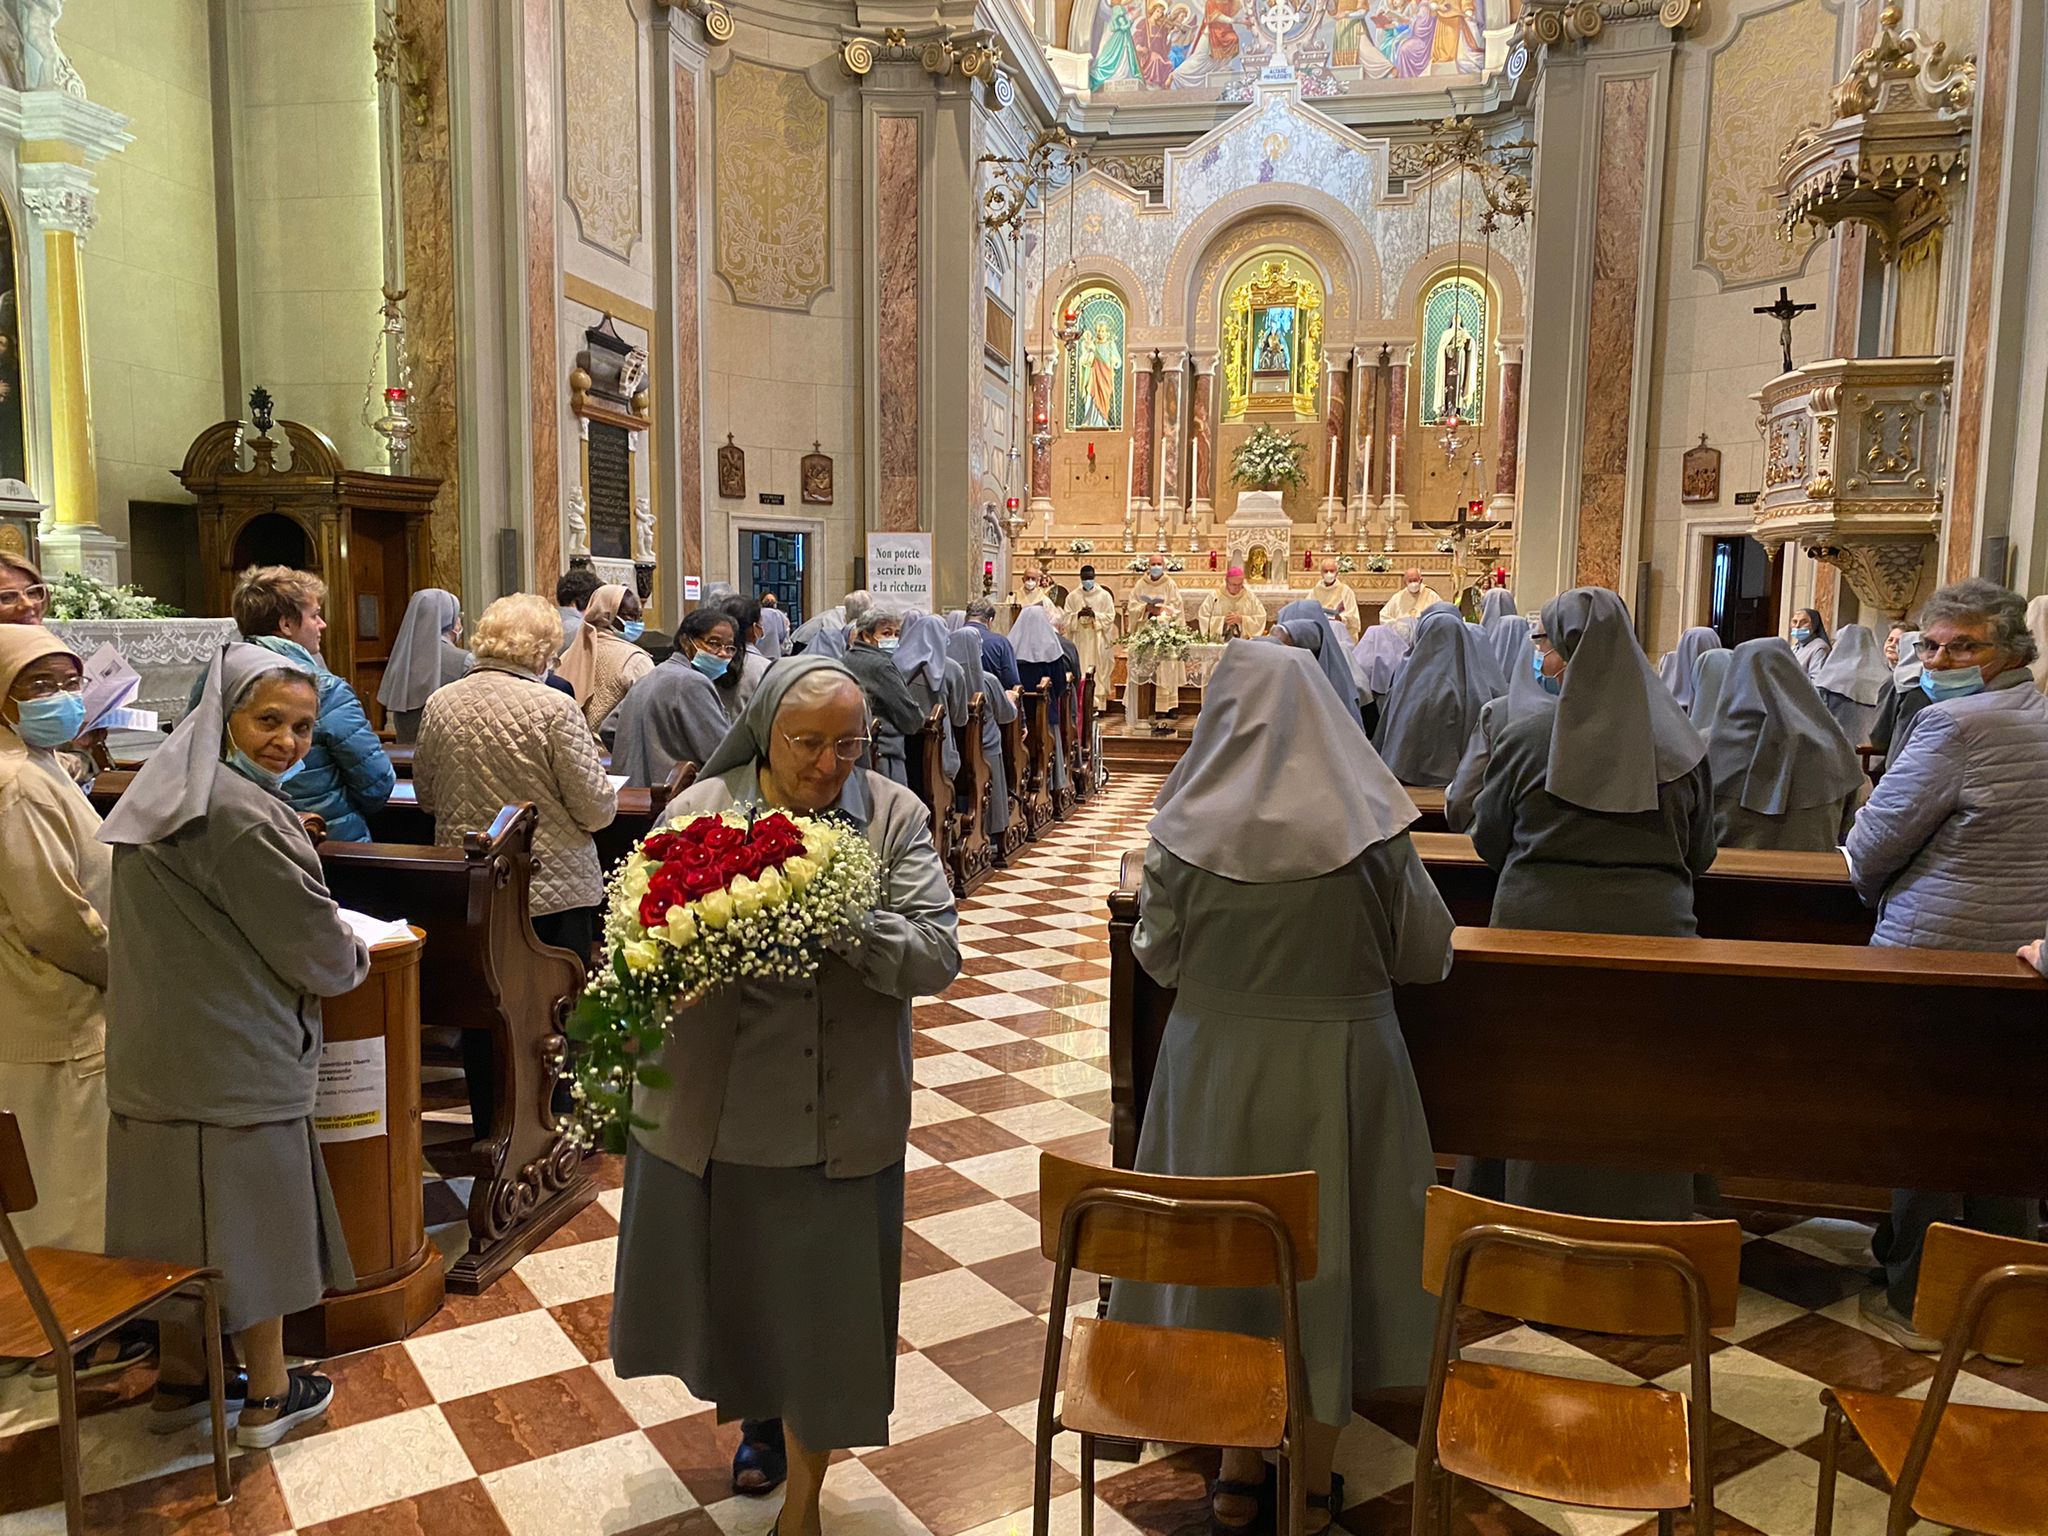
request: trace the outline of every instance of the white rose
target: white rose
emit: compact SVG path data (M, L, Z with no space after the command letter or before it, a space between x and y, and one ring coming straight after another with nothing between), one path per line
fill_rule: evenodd
M696 918L685 906L671 907L667 915L666 932L668 943L678 947L687 946L695 942L698 936Z
M767 906L779 905L787 898L788 888L782 876L774 868L764 870L757 883L758 890L763 904Z
M643 972L654 968L662 962L658 947L654 943L646 941L629 941L623 947L624 958L629 969L638 972Z
M713 891L698 901L698 920L705 926L715 929L723 928L730 922L735 912L735 904L732 897L723 891Z
M623 891L627 896L636 900L647 892L650 884L652 866L646 861L635 855L626 867L622 884Z
M802 856L793 856L784 862L780 872L781 878L793 892L801 892L817 874L817 865L809 858Z

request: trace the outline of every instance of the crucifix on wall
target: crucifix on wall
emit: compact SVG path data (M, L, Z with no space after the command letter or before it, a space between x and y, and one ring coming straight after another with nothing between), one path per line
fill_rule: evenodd
M1792 351L1792 323L1799 315L1815 310L1818 306L1813 303L1796 303L1790 299L1788 287L1781 285L1780 293L1772 305L1754 307L1753 313L1763 316L1769 316L1780 321L1780 336L1783 359L1783 372L1790 373L1795 367Z

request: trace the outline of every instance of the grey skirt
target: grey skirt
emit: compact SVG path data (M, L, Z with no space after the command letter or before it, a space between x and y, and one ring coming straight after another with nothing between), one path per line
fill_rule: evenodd
M191 1122L155 1122L112 1115L108 1130L107 1253L219 1269L223 1325L230 1332L314 1306L328 1289L347 1289L356 1278L310 1118L234 1128Z
M1390 998L1374 998L1355 1019L1273 1021L1193 1006L1183 991L1170 1016L1141 1132L1136 1164L1141 1171L1200 1177L1270 1174L1312 1169L1319 1175L1318 1274L1297 1289L1312 1416L1328 1426L1348 1423L1356 1394L1424 1383L1437 1308L1421 1282L1425 1195L1435 1171L1424 1110ZM1116 1283L1110 1315L1122 1321L1278 1336L1280 1315L1275 1291Z
M782 1418L807 1449L817 1451L887 1444L894 1390L904 1205L903 1163L864 1178L829 1179L821 1166L777 1168L712 1162L700 1179L633 1143L627 1155L611 1328L614 1368L621 1377L664 1375L681 1379L696 1398L715 1403L720 1420Z

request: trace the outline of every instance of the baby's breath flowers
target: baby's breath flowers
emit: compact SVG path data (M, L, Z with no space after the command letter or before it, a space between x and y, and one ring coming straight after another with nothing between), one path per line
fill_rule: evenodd
M649 835L608 880L604 931L610 966L590 979L565 1029L578 1046L566 1075L575 1107L567 1138L579 1145L623 1152L628 1129L651 1125L631 1112L635 1085L659 1090L671 1084L657 1057L675 1014L716 986L744 979L802 981L817 974L827 943L858 926L879 901L879 870L872 848L856 829L813 817L776 812L757 817L733 811L703 816Z

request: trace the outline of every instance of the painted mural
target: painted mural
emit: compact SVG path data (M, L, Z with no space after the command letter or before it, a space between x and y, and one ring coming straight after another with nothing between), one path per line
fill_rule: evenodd
M1519 0L1292 0L1295 18L1286 31L1287 52L1306 96L1329 96L1432 77L1481 75L1488 69L1488 43L1503 38L1520 13ZM1070 46L1089 57L1088 82L1093 92L1164 90L1193 91L1224 100L1245 99L1274 52L1267 0L1077 0Z
M1069 430L1121 430L1124 424L1126 315L1121 301L1107 289L1090 289L1076 295L1071 304L1080 333L1067 349L1065 426Z

